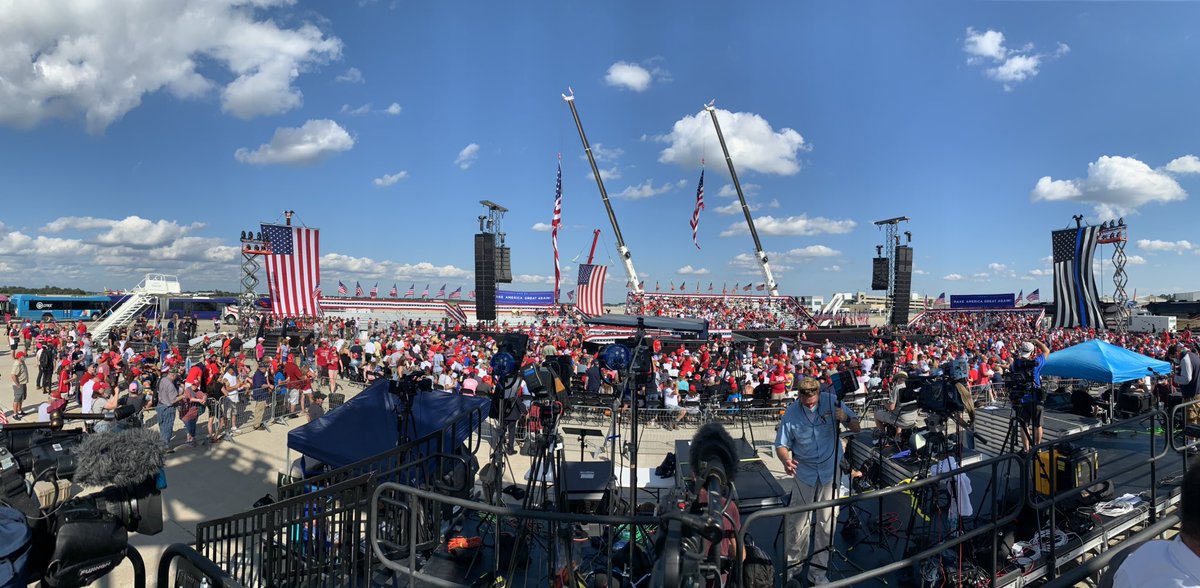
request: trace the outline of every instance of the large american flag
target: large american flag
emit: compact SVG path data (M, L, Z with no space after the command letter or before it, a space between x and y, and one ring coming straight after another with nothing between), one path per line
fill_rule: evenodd
M578 295L576 308L586 315L595 316L603 313L603 293L606 265L580 264L577 283Z
M702 169L697 190L695 207L691 218L690 225L692 229L694 245L699 249L698 240L697 236L700 213L705 207L703 193L704 195L704 170Z
M1104 324L1095 283L1092 266L1093 255L1097 244L1098 226L1086 226L1052 232L1055 313L1052 326L1056 328L1085 327L1103 328Z
M270 253L265 255L268 284L271 298L272 313L278 316L317 316L320 312L316 291L320 276L319 229L269 224L261 224L263 237L269 242Z
M555 276L554 295L554 300L556 304L560 286L561 274L559 259L559 253L557 240L558 232L561 222L562 184L561 163L559 163L557 170L555 196L554 206L551 227L552 225L552 240L554 259Z

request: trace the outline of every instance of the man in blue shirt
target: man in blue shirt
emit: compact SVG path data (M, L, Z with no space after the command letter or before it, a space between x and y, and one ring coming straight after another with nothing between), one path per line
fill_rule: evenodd
M1039 340L1023 342L1019 349L1019 359L1033 362L1033 385L1035 390L1031 402L1024 403L1020 406L1021 416L1031 428L1032 445L1041 444L1043 433L1044 396L1041 392L1041 373L1050 350L1044 343ZM1030 451L1030 437L1022 434L1022 442L1026 454Z
M785 410L777 434L776 453L790 478L791 506L804 505L833 499L837 480L835 466L842 460L842 448L837 432L839 423L854 432L860 431L859 418L853 411L838 400L832 390L821 391L817 379L806 378L799 383L799 398ZM789 567L800 564L811 556L812 570L809 575L810 585L828 583L829 545L832 523L837 519L837 508L832 508L792 515L788 522L787 562Z

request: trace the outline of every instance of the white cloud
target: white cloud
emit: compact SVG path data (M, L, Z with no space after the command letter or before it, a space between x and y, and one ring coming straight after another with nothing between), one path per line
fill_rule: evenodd
M437 266L428 262L421 262L416 264L403 264L395 266L395 277L398 279L405 279L419 277L462 278L472 275L469 271L451 265Z
M429 262L421 262L414 264L403 264L388 260L377 260L366 257L357 257L335 253L328 253L322 256L321 264L323 272L328 272L335 278L339 276L346 277L382 278L402 280L425 278L463 278L469 276L470 272L452 265L437 266Z
M621 179L622 175L621 171L618 166L615 165L607 169L599 168L601 179L605 181ZM594 181L595 177L594 174L589 171L587 175L588 179Z
M743 212L739 201L735 201L726 205L714 208L713 211L719 214L727 215L740 214ZM751 212L756 212L762 208L761 204L755 203L748 203L748 207Z
M539 222L533 225L530 229L536 232L550 232L553 227L549 223Z
M599 163L605 163L614 161L622 156L624 152L620 147L608 148L601 143L597 143L592 146L592 154L595 160ZM586 155L582 155L581 159L586 160Z
M988 264L989 270L996 272L1001 272L1005 270L1007 266L1004 264L993 262Z
M1171 241L1142 239L1137 241L1137 244L1140 249L1156 252L1174 252L1179 254L1193 249L1194 245L1187 240Z
M379 277L384 275L387 270L387 264L367 257L357 257L335 253L326 253L321 258L321 267L323 271L341 272L369 277Z
M1139 207L1148 203L1180 201L1187 198L1187 194L1175 179L1162 171L1154 169L1138 159L1119 156L1102 156L1088 165L1087 178L1055 180L1048 176L1040 178L1031 193L1032 201L1075 201L1095 204L1097 214L1109 218L1124 216L1133 212Z
M840 272L842 268L838 265L832 265L832 266L821 268L824 270L822 271L831 272Z
M83 118L89 131L97 134L140 104L144 96L164 89L176 98L200 98L218 90L223 111L243 119L286 112L302 105L302 93L293 83L300 74L340 57L342 42L283 10L293 5L293 0L216 0L167 4L136 0L65 0L52 6L39 2L7 2L0 7L0 77L4 81L0 93L0 124L28 129L49 118ZM292 28L281 28L279 23L298 22Z
M550 276L526 274L521 274L513 277L513 281L516 283L535 284L541 284L553 286L554 282L554 277Z
M1053 276L1053 271L1050 269L1034 269L1029 272L1029 275L1037 277Z
M261 145L252 151L246 148L239 148L235 153L235 158L242 163L261 165L277 164L296 165L303 165L315 163L333 154L351 149L356 142L348 132L331 119L314 119L306 122L302 127L296 128L278 127L270 142Z
M1038 75L1041 67L1046 60L1059 58L1069 53L1070 47L1064 43L1058 43L1055 52L1048 54L1034 52L1034 45L1030 43L1019 49L1012 49L1005 46L1005 37L1003 33L994 30L978 31L972 27L968 27L962 50L968 55L967 63L971 65L983 66L985 74L988 78L1001 83L1006 91L1011 91L1016 83L1025 81Z
M1126 263L1132 265L1143 265L1147 263L1147 261L1144 257L1136 255L1131 255L1126 257Z
M641 184L628 186L615 196L618 198L633 200L648 198L671 191L673 188L672 184L665 183L658 187L653 186L653 180L648 179Z
M465 170L471 167L475 163L478 158L478 154L480 147L477 143L470 143L460 151L454 163L460 167L460 169Z
M985 272L980 272L972 275L973 278L977 281L985 281L989 278L989 274Z
M645 68L639 65L622 61L618 61L608 68L604 81L610 86L628 89L637 92L641 92L649 88L653 78L651 72Z
M386 174L373 180L374 185L378 187L385 187L393 185L403 179L408 178L408 172L403 170L394 174Z
M166 245L151 249L146 253L150 259L165 260L193 261L232 262L241 250L237 247L221 245L221 239L206 237L189 236L176 239Z
M343 104L340 110L340 114L361 115L371 113L371 106L370 102L358 107L352 107L348 104Z
M961 275L956 273L952 273L942 277L944 280L951 281L960 281L966 278Z
M41 228L43 232L55 233L70 230L89 230L103 228L110 228L117 222L113 219L89 217L61 217L52 221Z
M822 217L810 217L803 215L777 218L769 215L754 218L757 231L762 234L776 236L809 236L821 234L841 234L850 232L855 228L856 222L850 219L838 220L829 219ZM721 233L722 237L744 234L748 232L746 223L732 223L729 228Z
M792 175L800 171L800 164L796 157L799 152L810 148L799 132L785 127L776 132L769 122L757 114L717 109L716 113L731 156L740 171L752 171L767 174ZM702 158L712 161L724 161L724 156L715 135L710 116L706 111L677 120L668 134L655 138L660 142L670 144L660 153L659 162L675 164L685 168L693 168Z
M742 187L743 193L748 199L758 194L761 188L760 185L753 183L741 183ZM737 193L733 184L724 184L718 191L717 196L722 197L736 197Z
M913 274L916 275L928 275L929 273L930 272L920 269L913 269Z
M807 258L826 257L835 257L842 254L839 251L823 245L811 245L801 248L794 248L780 255L779 258L786 260L795 260Z
M37 257L75 257L95 250L94 246L83 243L81 240L42 236L32 237L19 231L11 231L0 235L0 255L14 255L36 261Z
M676 270L676 273L682 275L706 275L711 273L709 269L705 268L694 268L690 265L686 265Z
M338 75L334 80L341 83L364 83L365 79L360 70L355 67L351 67L342 74Z
M384 111L385 113L391 115L399 115L402 111L402 107L397 103L393 101Z
M189 225L179 225L176 221L164 220L153 221L134 215L119 220L91 217L60 217L41 227L43 232L55 233L67 231L92 231L98 229L108 229L91 239L97 243L110 246L126 246L136 248L143 248L163 245L179 239L189 232L204 227L200 222Z
M1008 51L1004 46L1004 34L998 31L989 30L982 32L977 31L972 27L968 27L963 49L970 56L967 62L972 63L981 56L995 60L1002 60Z
M780 208L782 206L778 199L771 199L768 204L768 208L777 209L775 208Z
M1175 159L1170 162L1165 166L1165 170L1169 172L1179 174L1200 173L1200 158L1194 155L1186 155Z

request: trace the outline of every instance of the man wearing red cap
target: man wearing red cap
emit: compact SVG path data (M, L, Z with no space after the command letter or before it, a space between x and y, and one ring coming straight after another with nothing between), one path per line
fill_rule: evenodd
M18 351L14 353L14 364L11 376L13 387L13 394L14 398L13 407L13 418L17 420L22 420L23 402L27 394L27 385L29 377L28 370L24 360L25 356L24 352Z

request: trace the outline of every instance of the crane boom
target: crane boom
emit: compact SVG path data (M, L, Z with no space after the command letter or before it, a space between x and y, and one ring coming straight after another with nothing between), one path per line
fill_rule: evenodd
M573 94L562 94L562 99L568 103L579 133L587 158L589 162L614 233L618 252L623 264L629 284L629 289L635 293L642 294L642 288L632 261L631 253L626 245L616 217L611 205L598 168L577 111Z
M779 296L778 288L769 265L768 257L763 249L734 166L716 115L716 108L710 103L704 107L711 118L727 163L730 174L755 246L755 254L763 274L769 296Z

